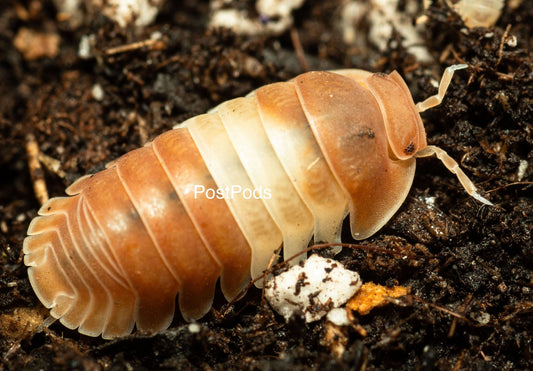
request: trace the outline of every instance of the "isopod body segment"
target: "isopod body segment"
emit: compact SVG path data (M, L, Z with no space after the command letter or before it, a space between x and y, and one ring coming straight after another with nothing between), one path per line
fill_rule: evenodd
M41 207L39 214L30 224L23 248L30 281L41 302L66 326L87 335L111 338L129 334L136 325L139 330L156 331L167 328L174 317L176 295L182 316L188 320L198 319L210 310L217 279L227 300L234 298L249 281L263 272L274 253L282 244L286 258L306 249L310 241L339 242L341 223L349 212L352 237L361 240L372 235L388 221L406 198L414 176L416 157L436 154L459 179L467 191L478 200L487 203L457 165L443 150L426 144L426 136L419 112L439 104L455 70L467 66L459 65L446 69L437 95L415 105L405 83L397 72L388 75L357 70L305 73L290 81L261 87L246 97L227 101L208 113L189 119L146 145L117 159L101 172L80 178L65 191L70 196L53 198Z

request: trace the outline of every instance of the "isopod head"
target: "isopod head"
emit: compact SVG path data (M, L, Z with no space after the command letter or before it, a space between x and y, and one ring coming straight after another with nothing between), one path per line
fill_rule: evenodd
M373 93L380 107L383 117L390 148L396 158L400 160L405 160L412 157L427 145L425 129L419 113L416 108L409 90L401 76L395 70L389 75L381 74L377 73L370 76L367 80L368 87Z

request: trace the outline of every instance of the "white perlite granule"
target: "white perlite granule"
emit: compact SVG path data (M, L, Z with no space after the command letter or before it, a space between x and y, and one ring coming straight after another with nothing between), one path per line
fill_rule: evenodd
M291 268L286 272L274 277L268 281L265 287L265 296L274 310L284 317L287 321L295 314L301 314L305 316L306 322L312 322L320 319L332 309L337 308L345 303L357 292L361 285L361 281L358 273L347 269L340 263L331 259L326 259L313 254L302 266L298 265Z

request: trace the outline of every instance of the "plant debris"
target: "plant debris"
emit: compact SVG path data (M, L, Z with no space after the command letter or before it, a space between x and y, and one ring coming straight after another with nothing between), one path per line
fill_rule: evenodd
M407 295L409 292L409 288L398 286L389 288L384 286L375 284L371 282L369 282L362 285L360 289L353 298L349 300L346 306L348 310L356 311L361 315L368 315L372 309L386 305L390 303L395 303L394 298L398 298Z

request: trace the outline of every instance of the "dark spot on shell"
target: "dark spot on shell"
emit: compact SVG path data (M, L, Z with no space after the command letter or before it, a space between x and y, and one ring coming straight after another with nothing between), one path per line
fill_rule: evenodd
M138 213L135 209L132 209L129 214L129 216L132 220L136 220L141 218L140 217Z
M179 200L178 194L175 192L173 191L168 194L168 199L171 200L177 200L177 199Z
M370 139L374 139L375 138L375 134L371 127L362 127L357 134L357 136L361 138L366 137Z

